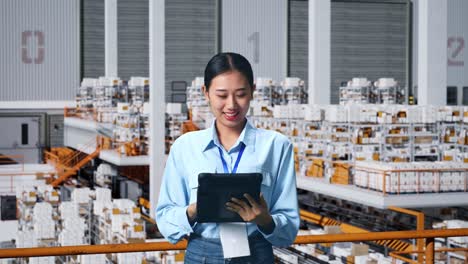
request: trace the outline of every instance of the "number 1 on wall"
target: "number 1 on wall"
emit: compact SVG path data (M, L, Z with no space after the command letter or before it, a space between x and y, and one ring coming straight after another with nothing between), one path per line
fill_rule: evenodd
M248 38L248 42L253 44L253 62L257 64L259 63L259 32L253 32Z

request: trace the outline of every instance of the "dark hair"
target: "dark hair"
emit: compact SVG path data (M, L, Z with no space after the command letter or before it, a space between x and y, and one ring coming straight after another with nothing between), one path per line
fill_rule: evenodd
M251 88L253 88L253 73L251 65L247 59L243 56L236 53L227 52L223 53L219 53L212 57L208 63L205 69L204 76L204 83L207 90L208 90L210 86L213 79L217 76L226 72L233 71L237 71L243 75L247 80Z

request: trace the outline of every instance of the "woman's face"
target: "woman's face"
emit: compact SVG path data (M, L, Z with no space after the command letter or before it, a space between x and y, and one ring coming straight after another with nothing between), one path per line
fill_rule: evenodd
M212 111L217 121L217 125L220 125L231 128L238 128L244 124L245 117L249 109L250 101L252 98L252 94L254 87L251 88L246 78L239 71L230 71L219 75L212 79L212 81L208 91L204 88L203 90L205 95L206 100L208 100Z

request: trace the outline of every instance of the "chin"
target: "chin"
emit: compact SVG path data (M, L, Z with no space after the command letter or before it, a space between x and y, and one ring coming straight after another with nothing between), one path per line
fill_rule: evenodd
M227 119L223 116L221 118L222 121L221 121L224 126L234 128L244 124L246 117L244 116L232 121Z

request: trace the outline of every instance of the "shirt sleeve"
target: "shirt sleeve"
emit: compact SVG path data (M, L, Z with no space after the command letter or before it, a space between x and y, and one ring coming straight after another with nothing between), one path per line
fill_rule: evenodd
M300 222L296 186L296 177L295 173L293 147L289 141L288 143L282 152L276 183L273 187L271 203L269 210L275 224L275 227L272 233L266 234L259 230L270 243L275 246L290 246L294 241L298 232Z
M160 190L159 198L156 210L156 220L158 228L162 235L171 243L176 243L186 235L190 234L193 230L187 218L186 212L189 202L189 188L183 173L183 164L180 162L176 163L176 160L181 161L180 159L177 159L177 142L175 142L171 149L165 168L162 182Z

